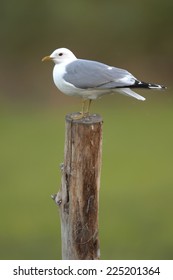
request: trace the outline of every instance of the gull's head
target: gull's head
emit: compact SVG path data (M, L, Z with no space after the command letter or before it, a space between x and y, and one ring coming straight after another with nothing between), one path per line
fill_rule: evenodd
M60 48L53 51L53 53L49 56L45 56L42 60L42 61L46 61L50 60L54 61L55 64L58 64L71 61L78 59L76 57L69 49L65 48Z

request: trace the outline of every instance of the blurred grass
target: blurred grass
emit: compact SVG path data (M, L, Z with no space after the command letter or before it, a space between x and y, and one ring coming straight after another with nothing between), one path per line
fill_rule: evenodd
M100 198L100 229L101 255L102 259L173 259L173 224L172 220L173 206L172 200L173 194L173 144L173 119L172 100L169 95L163 95L158 93L157 98L148 94L146 103L123 97L105 97L93 104L92 111L100 113L104 119L103 146L103 159ZM61 259L61 251L60 222L57 208L49 196L59 191L60 181L59 163L63 162L64 136L64 115L70 111L75 111L79 104L58 108L48 108L17 105L15 106L7 102L1 109L0 118L1 134L0 143L0 170L1 190L0 207L1 219L0 242L0 259Z

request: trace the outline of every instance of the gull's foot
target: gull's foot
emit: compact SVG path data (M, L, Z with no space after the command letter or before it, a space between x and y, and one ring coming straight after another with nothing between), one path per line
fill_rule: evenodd
M78 112L80 113L76 113L70 117L74 120L79 120L85 118L89 116L89 113L88 113Z

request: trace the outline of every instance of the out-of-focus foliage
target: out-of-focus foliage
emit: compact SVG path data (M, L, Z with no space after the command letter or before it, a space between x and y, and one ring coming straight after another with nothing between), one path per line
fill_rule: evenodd
M173 3L171 0L162 1L150 0L140 1L136 0L128 1L81 1L77 0L71 1L43 0L45 1L23 0L6 0L1 3L0 29L1 41L1 51L0 55L1 63L1 88L6 95L18 96L26 98L35 96L35 91L45 93L45 84L41 85L41 81L45 80L50 81L44 66L41 65L40 61L41 57L52 52L55 48L62 47L66 47L72 49L77 56L98 60L122 67L127 68L135 74L144 79L148 79L153 78L157 83L157 79L163 83L170 83L172 68L172 59L173 39L172 33L173 19L172 15Z
M41 64L41 58L59 47L68 47L79 57L97 60L119 67L127 69L140 79L167 85L169 89L165 92L139 91L147 100L142 102L118 95L105 97L93 104L92 111L100 113L104 119L103 152L103 161L100 200L100 225L101 255L103 259L173 259L173 227L172 218L173 174L172 170L173 162L173 133L172 124L173 120L172 75L173 68L172 53L173 47L172 18L173 0L160 1L156 0L95 1L21 0L1 0L0 19L0 36L1 40L0 65L0 125L1 129L0 142L0 211L1 215L0 238L0 259L48 259L61 258L60 224L56 206L51 202L50 194L58 192L61 176L57 167L63 160L64 136L64 114L80 109L78 99L67 97L59 93L52 82L52 64Z
M151 0L140 1L136 0L128 1L102 1L87 1L83 0L67 1L47 0L34 2L34 0L19 0L16 2L9 0L5 1L1 1L1 34L2 46L5 52L10 51L13 55L21 53L30 55L40 50L47 50L47 48L58 47L64 44L85 55L85 48L92 55L97 50L98 54L102 56L107 54L101 51L105 49L116 52L120 48L127 51L140 52L142 51L157 54L165 52L167 57L172 54L172 49L173 43L171 34L173 21L172 16L173 3L171 0L161 1ZM111 44L115 44L111 49Z

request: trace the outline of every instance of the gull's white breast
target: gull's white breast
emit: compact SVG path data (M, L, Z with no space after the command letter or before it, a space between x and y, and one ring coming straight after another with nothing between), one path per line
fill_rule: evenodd
M101 96L109 92L110 92L110 90L106 90L90 89L81 89L76 87L72 84L64 80L63 77L66 72L66 66L69 62L68 63L64 63L58 64L55 65L53 71L53 79L56 86L60 91L67 95L72 96L76 96L88 99L96 99Z
M71 84L67 82L63 79L63 77L66 72L66 64L64 63L60 63L62 64L57 64L54 66L53 73L53 79L56 86L59 90L68 95L77 95L76 88Z

